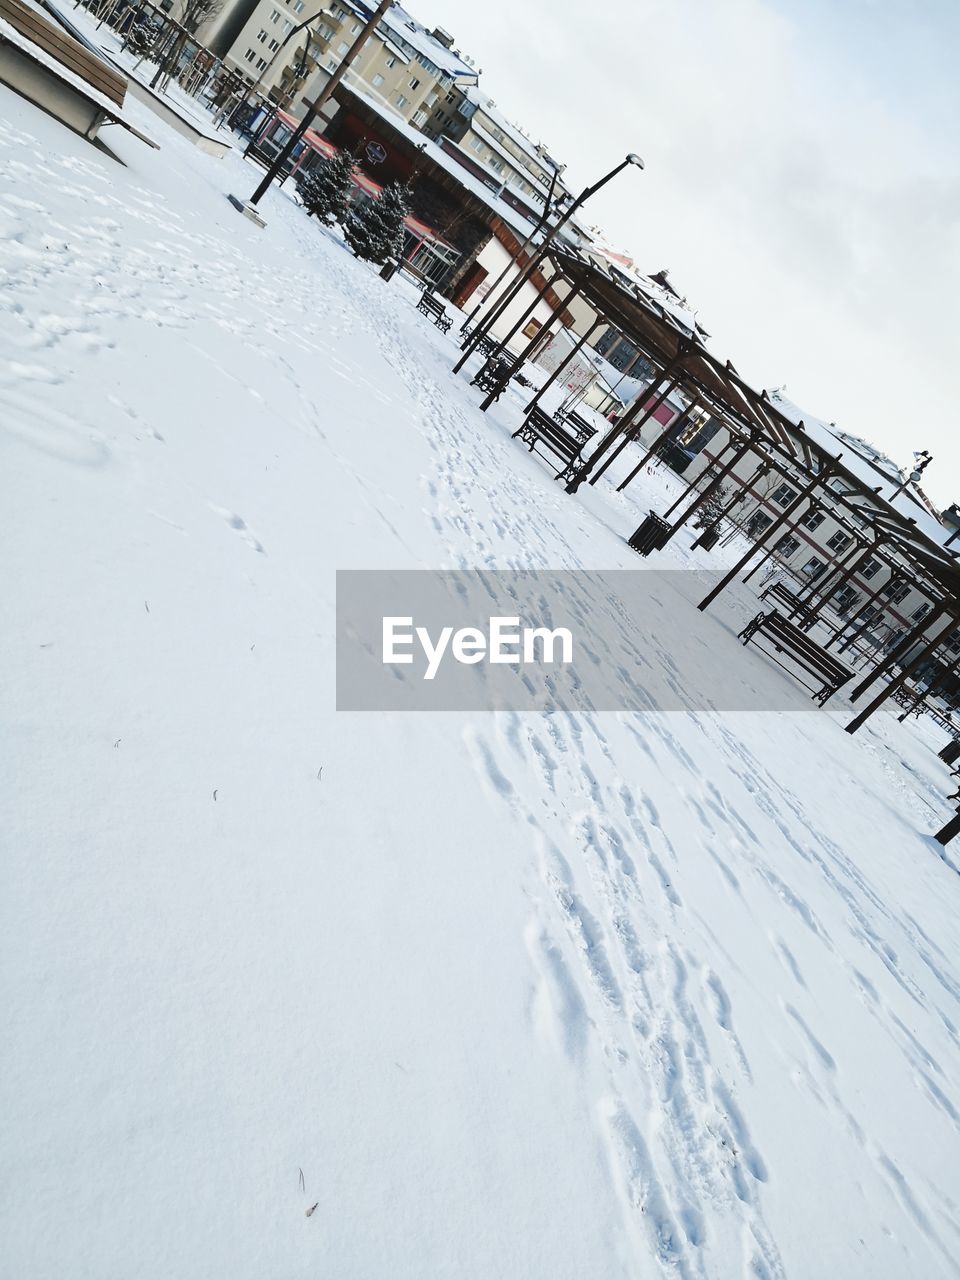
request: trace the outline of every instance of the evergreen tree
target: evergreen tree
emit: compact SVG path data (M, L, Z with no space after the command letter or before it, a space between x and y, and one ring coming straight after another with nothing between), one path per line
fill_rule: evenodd
M699 509L693 519L693 526L698 529L706 529L719 522L723 515L726 500L728 493L727 487L721 484L718 488Z
M381 266L389 257L400 255L403 242L403 221L408 211L409 189L405 184L394 182L385 186L378 201L366 200L344 225L345 236L355 255Z
M330 225L344 218L352 188L352 177L354 170L354 161L346 151L336 151L332 157L322 160L305 173L297 175L297 189L309 213L318 217L321 222Z

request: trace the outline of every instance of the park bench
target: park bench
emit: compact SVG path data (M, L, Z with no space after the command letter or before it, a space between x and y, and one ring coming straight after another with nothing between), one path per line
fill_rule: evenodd
M775 611L757 614L738 636L745 645L758 634L768 638L778 654L786 654L800 667L820 681L820 687L814 690L814 698L822 705L851 678L852 672L834 656L826 651L798 626ZM789 670L778 662L784 670Z
M556 474L555 479L569 481L574 478L576 469L573 465L579 458L584 442L572 434L565 424L559 423L538 407L534 407L514 434L514 438L519 438L529 445L531 453L539 445L561 460L563 466Z
M471 380L471 385L477 386L482 391L493 396L494 403L500 397L510 381L510 364L505 359L492 359L488 358Z
M452 319L447 314L443 305L430 291L424 289L417 303L417 310L432 320L439 329L445 333L451 328Z
M572 410L558 413L558 419L568 426L573 430L581 444L585 444L597 433L595 428L581 415Z
M804 631L808 631L815 623L817 619L815 613L804 603L800 601L795 593L782 581L774 580L760 594L760 599L764 600L769 596L772 600L777 601L786 606L791 614L796 614L797 625Z

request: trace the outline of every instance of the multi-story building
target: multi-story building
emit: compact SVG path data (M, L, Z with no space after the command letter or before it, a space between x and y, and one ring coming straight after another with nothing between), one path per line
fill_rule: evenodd
M542 210L552 184L556 198L568 193L562 179L563 169L542 144L536 143L521 129L507 120L494 101L476 85L452 88L435 107L430 117L419 126L427 136L440 141L444 148L456 152L464 165L516 192L535 210Z
M303 100L314 100L368 21L364 9L348 0L234 0L206 25L201 36L227 67L241 72L266 95L300 115ZM387 110L418 128L429 120L441 98L476 84L478 73L453 47L454 39L440 28L429 30L397 5L386 13L346 74L345 84L358 86Z

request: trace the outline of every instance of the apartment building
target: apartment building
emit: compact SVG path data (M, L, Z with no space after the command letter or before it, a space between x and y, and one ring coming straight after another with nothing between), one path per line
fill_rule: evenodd
M269 96L298 114L302 100L316 97L366 24L365 10L348 0L236 0L206 28L204 34L211 48L222 56L226 66L237 70ZM478 72L453 48L454 39L440 28L428 29L397 5L387 12L347 73L345 83L362 91L387 110L418 129L429 120L442 96L476 84Z
M542 209L556 173L555 195L569 194L562 178L562 168L542 144L536 143L501 113L494 100L474 86L452 88L435 107L432 114L420 127L429 138L446 140L459 151L468 167L475 166L498 182L514 190L536 209Z

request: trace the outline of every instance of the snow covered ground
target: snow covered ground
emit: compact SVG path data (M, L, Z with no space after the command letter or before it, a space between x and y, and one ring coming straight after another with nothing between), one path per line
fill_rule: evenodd
M9 1277L356 1277L562 1280L587 1277L939 1277L960 1274L960 879L929 838L950 811L937 731L879 714L852 740L841 698L822 712L375 716L334 712L334 573L348 567L641 568L623 537L676 482L655 474L619 498L606 483L570 499L512 439L518 400L481 416L466 379L451 374L455 345L416 313L403 283L386 284L277 192L266 199L267 231L256 231L224 198L250 192L259 175L236 157L208 159L131 102L162 151L110 134L124 168L0 87L0 438L5 532L0 585L5 615L2 755L6 846L0 927L8 1017L2 1052L5 1122L0 1248ZM744 589L704 616L682 601L691 632L759 689L791 682L731 630L756 604ZM698 573L708 565L682 536L657 563Z

